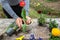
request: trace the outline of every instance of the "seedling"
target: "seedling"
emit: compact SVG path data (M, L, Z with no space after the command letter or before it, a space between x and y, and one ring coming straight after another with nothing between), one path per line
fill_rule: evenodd
M27 21L26 16L26 12L24 8L22 11L21 17L22 16L24 24L22 26L22 31L25 32L26 32L26 19Z
M55 20L53 21L52 22L50 18L49 29L50 33L52 29L53 28L57 28L58 26L58 25Z
M15 21L14 23L13 21L12 25L11 23L7 29L6 27L6 32L9 28L13 28L14 26Z
M10 26L9 24L9 26L6 30L6 32L9 36L13 34L18 28L18 27L15 23L14 21ZM26 20L26 13L24 8L22 11L21 17L22 16L23 17L23 21L24 23L22 27L23 32L26 32L26 22L25 24Z
M42 15L44 14L40 14L40 18L38 20L39 25L41 26L45 24L45 16Z
M19 28L18 27L15 23L14 21L12 24L10 24L8 28L7 28L5 33L10 36L12 36L14 32L17 32L15 31Z
M60 40L60 37L56 36L53 36L50 32L50 36L49 34L50 37L49 40Z

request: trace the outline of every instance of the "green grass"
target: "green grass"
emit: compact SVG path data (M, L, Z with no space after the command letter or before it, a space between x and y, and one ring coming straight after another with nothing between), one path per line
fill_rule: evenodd
M37 11L39 10L45 12L42 14L48 14L49 12L53 15L52 16L54 15L55 18L55 16L58 17L56 16L60 17L59 13L60 15L60 11L55 9L44 6L44 3L37 0L33 1L35 0L31 0L30 7ZM36 6L39 2L40 5ZM53 0L51 0L51 1L52 1ZM56 0L54 0L54 1L55 1Z
M30 8L29 15L31 18L39 18L40 14L38 14L36 10L32 8ZM6 18L6 17L3 12L2 7L0 4L0 18ZM51 16L49 15L43 14L46 15L49 19ZM56 18L54 17L58 17L56 16L52 16L52 17Z
M0 11L2 11L2 6L0 4Z
M47 2L56 2L60 0L58 0L44 0Z
M5 18L6 17L3 12L1 4L0 5L0 18Z
M32 18L39 18L40 16L41 15L37 13L37 11L32 8L30 8L29 16ZM59 16L51 15L50 15L42 14L48 18L49 18L53 17L51 18L57 18Z
M30 8L29 15L31 18L39 18L39 14L32 8Z

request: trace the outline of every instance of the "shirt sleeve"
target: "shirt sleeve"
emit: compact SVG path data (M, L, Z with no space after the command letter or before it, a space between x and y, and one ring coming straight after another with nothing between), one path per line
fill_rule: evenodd
M1 0L0 0L0 4L1 4Z
M24 0L26 4L24 8L26 11L26 16L30 15L29 14L29 2L31 1L27 0Z
M9 14L9 15L15 19L18 18L18 17L14 11L12 9L7 1L1 1L2 6Z

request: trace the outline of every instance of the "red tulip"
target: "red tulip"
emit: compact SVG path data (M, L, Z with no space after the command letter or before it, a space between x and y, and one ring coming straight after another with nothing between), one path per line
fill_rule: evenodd
M19 6L24 7L25 6L25 2L23 1L22 0L19 4Z

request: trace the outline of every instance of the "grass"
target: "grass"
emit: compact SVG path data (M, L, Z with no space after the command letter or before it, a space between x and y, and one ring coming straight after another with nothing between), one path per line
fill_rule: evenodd
M56 2L60 0L58 0L44 0L47 2Z
M0 11L2 11L2 6L0 4Z
M40 16L41 15L37 13L37 11L32 8L30 8L29 16L32 18L39 18ZM54 18L57 18L59 16L52 15L54 16L50 15L42 14L48 18L52 18L50 17Z
M39 18L39 14L32 8L30 8L29 15L31 18Z
M41 15L37 13L37 11L32 8L30 8L29 15L31 18L39 18L40 16ZM1 19L2 18L6 18L6 17L3 12L1 8L0 11L1 9L0 14ZM52 17L50 16L45 14L42 14L49 18ZM51 16L53 17L55 18L56 16Z
M35 9L31 7L29 12L29 16L32 18L39 18L40 14L39 15ZM6 18L6 17L3 12L2 7L0 4L0 18ZM46 15L49 19L51 16L49 15L43 14ZM56 16L52 16L52 17L56 18L54 17L58 17ZM59 12L59 14L60 14L60 13Z
M51 15L52 13L52 17L60 17L60 11L52 8L46 7L45 7L43 3L38 1L39 0L35 1L37 0L33 1L35 0L31 0L30 7L37 11L39 11L39 10L43 12L43 14L48 14L50 12ZM39 5L38 6L38 4L39 4ZM36 7L36 5L37 5L37 6Z
M39 15L34 9L30 8L29 15L31 18L38 18L39 16ZM3 12L2 7L0 4L0 18L6 18L6 17Z
M1 4L0 5L0 18L5 18L6 17L4 13L3 12Z

